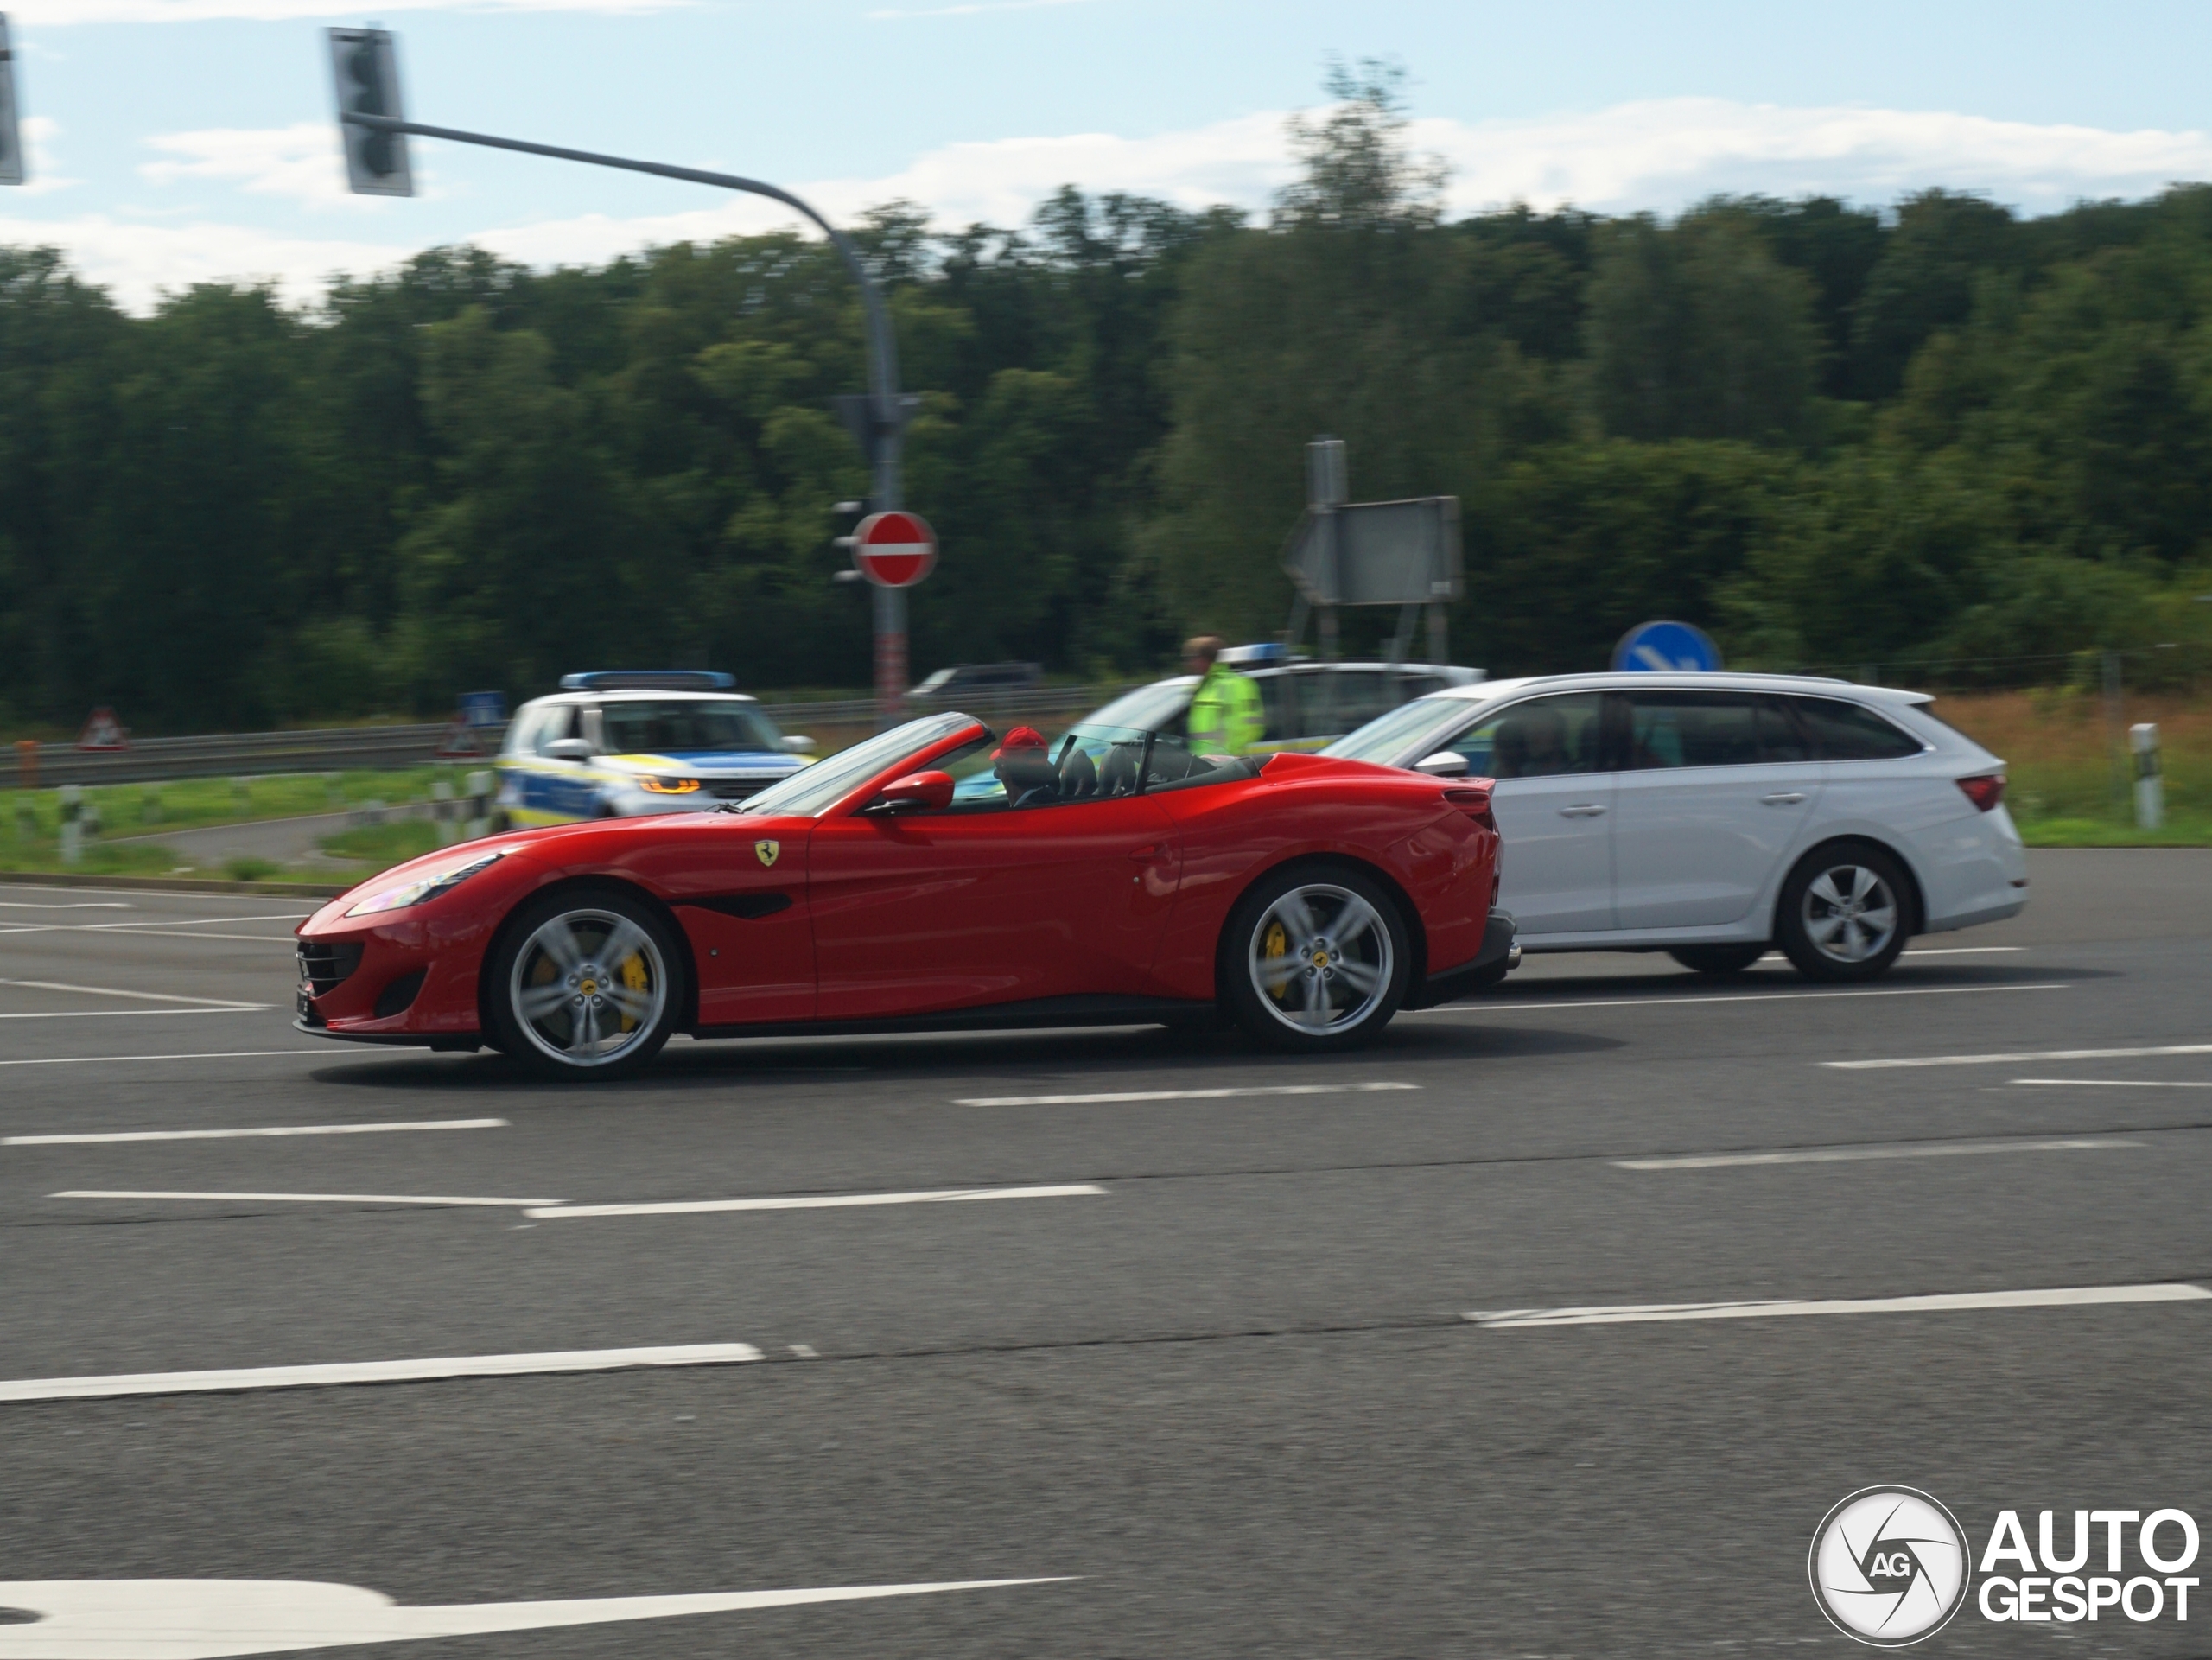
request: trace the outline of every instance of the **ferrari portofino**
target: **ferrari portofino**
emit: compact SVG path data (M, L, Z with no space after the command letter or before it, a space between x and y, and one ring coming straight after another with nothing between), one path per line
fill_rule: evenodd
M462 1050L490 1046L545 1075L613 1077L644 1065L676 1032L699 1038L1205 1021L1227 1014L1260 1040L1294 1050L1327 1050L1370 1039L1400 1010L1464 995L1516 956L1512 918L1495 909L1500 848L1486 780L1433 777L1296 754L1240 759L1193 755L1161 733L1084 724L1052 742L1025 727L999 736L970 716L950 712L906 722L721 811L575 824L493 836L398 866L329 903L299 928L298 1025L333 1038Z

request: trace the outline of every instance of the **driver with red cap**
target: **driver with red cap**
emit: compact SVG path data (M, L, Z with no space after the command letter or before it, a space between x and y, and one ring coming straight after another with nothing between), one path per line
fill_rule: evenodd
M1027 725L1015 727L1006 734L999 748L993 753L994 773L1005 786L1008 805L1018 809L1057 799L1058 779L1042 734Z

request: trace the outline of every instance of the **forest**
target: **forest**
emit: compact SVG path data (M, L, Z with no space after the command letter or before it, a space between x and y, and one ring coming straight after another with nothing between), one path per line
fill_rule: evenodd
M925 398L908 437L907 499L938 527L944 557L912 603L913 668L1019 657L1086 677L1145 673L1196 630L1259 639L1283 628L1291 594L1277 560L1304 501L1303 444L1322 432L1346 440L1354 499L1452 493L1463 500L1467 591L1450 618L1453 658L1497 674L1600 667L1626 626L1668 614L1707 626L1735 664L2013 685L2081 678L2103 650L2126 652L2131 684L2201 675L2211 651L2212 186L2028 219L1977 195L1930 190L1878 208L1826 199L1716 198L1669 219L1513 209L1450 219L1438 168L1408 149L1397 80L1371 67L1337 74L1328 106L1293 124L1300 175L1263 217L1064 188L1023 225L939 234L907 203L875 209L855 232L892 301L905 386ZM143 734L442 713L467 687L530 696L584 665L710 665L760 690L868 684L867 595L839 582L837 501L865 493L866 469L829 401L863 385L858 296L823 244L778 234L659 248L594 268L529 270L466 247L435 249L299 308L252 283L197 285L133 316L48 249L0 249L0 728L53 732L106 703ZM1346 643L1370 646L1393 617L1357 613Z

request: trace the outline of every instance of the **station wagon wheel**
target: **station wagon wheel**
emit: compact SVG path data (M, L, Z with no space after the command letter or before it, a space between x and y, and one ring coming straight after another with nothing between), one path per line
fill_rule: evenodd
M1403 999L1410 951L1405 927L1395 901L1366 876L1348 868L1308 868L1265 878L1237 905L1224 939L1224 992L1231 1010L1249 1034L1278 1046L1308 1050L1349 1046L1385 1027Z
M1834 981L1865 980L1882 974L1897 960L1912 931L1911 890L1894 856L1871 843L1845 843L1814 851L1792 871L1777 900L1777 940L1796 967L1809 978Z
M641 1067L664 1045L682 1005L682 960L658 918L647 906L626 893L609 891L553 895L518 913L503 932L487 990L488 1013L501 1047L542 1075L606 1078Z

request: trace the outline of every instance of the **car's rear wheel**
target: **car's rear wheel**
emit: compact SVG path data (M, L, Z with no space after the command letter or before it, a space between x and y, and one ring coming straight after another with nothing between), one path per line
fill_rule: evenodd
M1864 981L1885 973L1898 957L1911 932L1910 887L1895 857L1872 843L1847 842L1816 849L1793 869L1778 896L1776 925L1777 942L1794 965L1808 978L1834 982Z
M530 903L511 918L491 963L486 1000L495 1046L543 1077L608 1078L626 1075L643 1067L664 1044L683 1005L683 958L664 922L641 899L619 889L568 890Z
M1703 975L1726 976L1739 973L1754 965L1770 948L1764 941L1753 944L1684 946L1670 950L1668 954L1681 965Z
M1411 964L1411 940L1396 904L1376 882L1354 868L1332 865L1297 867L1264 877L1237 903L1223 940L1223 990L1230 1012L1249 1035L1274 1046L1308 1053L1349 1047L1370 1039L1387 1025L1402 1002Z

